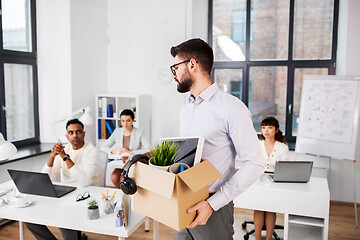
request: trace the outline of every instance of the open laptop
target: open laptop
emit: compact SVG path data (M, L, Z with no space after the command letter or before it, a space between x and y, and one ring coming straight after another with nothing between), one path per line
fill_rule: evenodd
M77 188L72 186L54 185L52 182L48 174L46 173L34 172L9 169L8 170L9 174L15 184L20 193L38 195L42 196L55 197L60 197L76 189Z
M179 152L174 161L175 163L178 162L185 163L191 167L201 162L201 158L203 149L204 142L204 138L200 136L196 136L192 137L184 137L164 138L160 138L160 141L164 141L175 142L179 147Z
M309 181L311 175L313 163L312 161L280 161L276 163L275 168L274 174L269 174L269 178L273 181L276 182L294 182L305 183Z

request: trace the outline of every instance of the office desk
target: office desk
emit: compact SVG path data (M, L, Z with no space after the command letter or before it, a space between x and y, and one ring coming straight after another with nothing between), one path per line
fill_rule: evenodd
M147 217L132 210L127 230L122 227L115 227L115 214L105 214L103 211L103 206L101 203L101 193L106 193L106 188L90 186L92 187L79 187L74 191L60 198L42 197L43 196L27 195L32 202L28 207L20 208L16 208L10 205L4 205L0 207L0 217L3 218L19 221L20 235L20 239L24 240L23 222L28 222L50 226L59 227L107 235L116 236L121 240L123 240L131 235L147 218ZM89 220L87 217L87 204L88 200L77 202L75 201L78 194L86 192L89 191L91 195L90 199L95 199L99 202L100 218L95 220ZM0 188L15 186L11 180L0 185ZM154 239L157 239L158 233L154 231ZM147 231L149 228L148 224L144 224ZM115 200L117 200L118 191L115 196Z
M330 195L326 178L318 178L312 177L308 183L274 183L265 175L264 175L248 189L234 200L235 207L249 209L268 211L280 213L284 213L284 239L328 239L329 209Z

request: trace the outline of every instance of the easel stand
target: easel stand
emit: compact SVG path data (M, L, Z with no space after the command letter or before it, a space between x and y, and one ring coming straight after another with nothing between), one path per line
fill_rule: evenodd
M353 160L353 166L352 170L354 183L354 202L355 214L355 218L356 228L358 228L358 222L357 207L357 201L356 197L357 197L356 185L355 174L356 160Z

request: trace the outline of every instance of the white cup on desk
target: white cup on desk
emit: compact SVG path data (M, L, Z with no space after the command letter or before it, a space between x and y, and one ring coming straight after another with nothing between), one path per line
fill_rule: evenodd
M14 206L17 207L23 207L28 203L28 199L27 196L23 195L17 195L15 196L14 197Z

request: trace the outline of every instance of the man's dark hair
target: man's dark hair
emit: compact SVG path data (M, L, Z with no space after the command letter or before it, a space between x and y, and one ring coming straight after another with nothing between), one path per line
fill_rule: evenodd
M83 129L84 129L84 125L83 124L79 119L76 118L74 119L69 120L66 124L66 129L67 129L69 125L74 124L80 124L82 128Z
M212 68L214 59L213 52L212 48L205 42L202 40L198 38L194 39L191 39L171 48L170 52L173 57L177 56L185 60L195 59L199 64L201 66L202 70L206 72L210 75Z
M134 114L133 111L129 109L127 109L123 110L120 114L120 117L124 115L129 116L130 116L133 121L135 117L134 118Z

